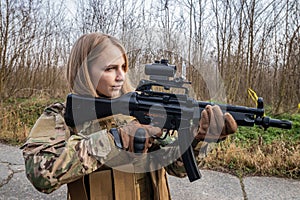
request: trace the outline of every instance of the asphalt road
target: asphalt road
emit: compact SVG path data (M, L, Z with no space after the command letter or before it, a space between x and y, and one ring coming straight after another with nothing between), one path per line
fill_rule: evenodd
M206 170L201 170L202 175L203 175L201 179L191 183L186 177L182 179L169 176L169 184L173 200L182 200L184 199L195 200L258 200L262 199L267 200L300 200L300 181L296 180L272 177L248 177L241 179L235 176L229 174ZM0 143L0 200L39 200L43 199L48 200L53 199L57 200L66 199L66 186L64 186L50 194L49 195L38 192L30 183L25 176L24 163L21 152L18 147L5 145Z

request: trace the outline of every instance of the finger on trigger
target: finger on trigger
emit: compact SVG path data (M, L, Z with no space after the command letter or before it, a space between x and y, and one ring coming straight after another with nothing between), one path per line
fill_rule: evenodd
M149 125L142 125L143 128L145 128L149 135L149 136L153 136L154 135L160 137L162 135L162 131L161 128Z

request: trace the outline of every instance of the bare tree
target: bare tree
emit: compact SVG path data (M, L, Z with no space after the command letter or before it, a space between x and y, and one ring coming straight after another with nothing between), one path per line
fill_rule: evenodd
M198 98L216 98L223 89L229 102L239 104L250 104L246 91L249 87L257 91L258 95L265 96L266 103L272 105L276 113L291 109L300 102L299 71L299 23L299 2L295 0L270 0L266 1L258 0L225 1L167 0L152 0L148 1L136 0L103 0L73 1L75 9L67 8L64 1L55 2L48 0L42 2L38 0L18 1L1 0L0 5L1 9L0 14L1 19L0 30L0 99L2 100L11 96L29 96L34 94L38 91L45 91L52 95L65 94L66 90L58 88L66 88L63 74L63 70L72 44L81 34L91 32L103 32L119 37L127 49L135 83L142 77L144 64L167 57L171 63L178 65L179 73L182 65L187 66L187 78L193 82L193 88Z

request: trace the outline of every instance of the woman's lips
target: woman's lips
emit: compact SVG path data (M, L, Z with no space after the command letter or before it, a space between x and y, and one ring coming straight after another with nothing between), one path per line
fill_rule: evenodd
M115 85L117 86L113 86L111 87L115 90L120 90L122 87L122 85Z

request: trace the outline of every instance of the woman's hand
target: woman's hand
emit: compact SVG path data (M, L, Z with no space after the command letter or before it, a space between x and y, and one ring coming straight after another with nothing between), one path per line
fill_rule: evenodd
M196 129L195 135L195 139L200 140L204 140L210 142L216 142L224 139L229 135L235 133L237 130L237 126L236 122L232 116L231 114L227 113L223 114L219 106L218 105L210 106L212 105L207 105L203 111L202 111L200 120L199 121L198 129Z
M155 127L150 125L146 125L140 124L137 120L133 120L128 124L119 128L119 133L123 144L123 148L129 151L129 152L140 153L146 153L151 146L154 139L152 136L160 137L162 135L162 131L159 127Z

